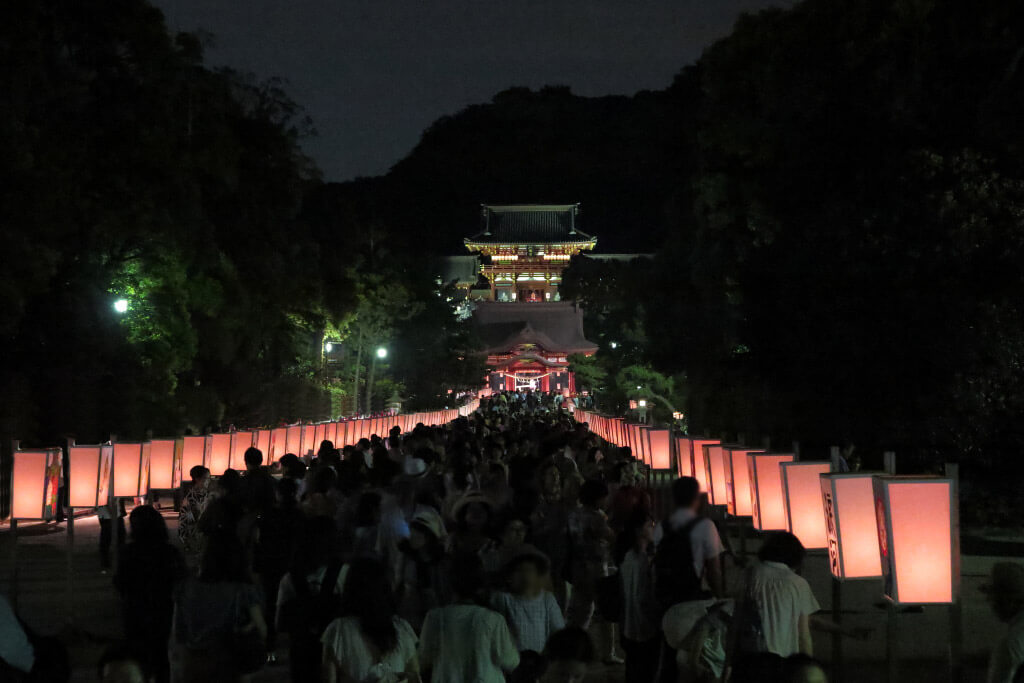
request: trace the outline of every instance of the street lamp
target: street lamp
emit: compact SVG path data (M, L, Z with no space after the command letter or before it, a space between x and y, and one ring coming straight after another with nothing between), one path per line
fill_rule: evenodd
M328 342L324 345L324 349L326 353L330 353L332 352L334 347L332 343Z
M388 352L385 347L379 347L376 351L377 358L383 359L387 357Z
M127 312L129 303L127 299L122 298L117 300L113 303L113 307L116 312L120 314Z
M610 343L610 348L614 350L615 349L616 349L618 345L617 342L613 341L611 342Z

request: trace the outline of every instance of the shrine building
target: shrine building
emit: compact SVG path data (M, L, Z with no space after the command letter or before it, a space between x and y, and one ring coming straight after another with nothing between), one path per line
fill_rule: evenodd
M474 255L451 261L464 273L459 283L466 285L467 297L474 302L473 319L487 355L489 371L488 384L493 391L527 388L545 392L576 393L574 378L568 368L568 356L573 353L592 354L599 348L584 337L582 311L574 302L562 300L559 291L563 272L573 256L592 250L598 240L578 229L579 204L546 205L524 204L520 205L481 205L479 233L464 240L466 249Z

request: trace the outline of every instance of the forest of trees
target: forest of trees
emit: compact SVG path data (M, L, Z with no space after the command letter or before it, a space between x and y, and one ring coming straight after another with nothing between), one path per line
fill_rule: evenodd
M692 430L772 435L779 442L855 442L867 449L896 448L918 470L950 458L1001 473L1019 471L1024 440L1024 149L1024 5L993 0L814 0L746 16L662 91L598 98L578 98L567 87L513 88L433 124L408 156L383 177L324 184L299 145L313 128L281 84L205 67L195 36L169 36L158 11L141 0L88 3L52 0L4 4L0 12L0 149L0 224L5 266L0 273L0 432L38 439L64 433L266 422L331 412L330 395L366 406L367 357L378 344L391 350L371 406L395 392L424 406L481 379L470 336L436 282L438 254L455 253L475 224L479 202L581 201L583 229L599 237L599 251L654 254L633 263L583 261L571 267L565 288L587 306L587 332L602 348L580 371L615 408L639 374L684 413ZM324 362L323 343L334 338L342 345L337 362ZM132 302L123 317L110 307L117 296Z

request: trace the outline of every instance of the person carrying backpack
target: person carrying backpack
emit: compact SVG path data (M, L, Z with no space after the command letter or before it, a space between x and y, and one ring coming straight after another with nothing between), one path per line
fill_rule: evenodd
M322 653L321 638L328 625L340 614L340 600L344 585L345 568L331 551L336 527L330 518L317 517L309 520L298 546L291 569L282 579L278 593L276 621L277 630L289 634L289 660L291 671L291 679L294 683L319 682Z
M701 500L699 483L693 477L681 477L672 484L674 510L654 531L655 552L653 566L655 599L662 613L679 603L725 596L721 559L724 547L716 526L711 519L699 515ZM662 672L661 681L674 681L676 673L675 653L663 642Z

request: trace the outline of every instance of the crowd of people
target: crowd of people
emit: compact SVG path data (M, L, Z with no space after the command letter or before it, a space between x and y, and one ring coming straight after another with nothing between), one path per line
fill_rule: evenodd
M119 547L113 581L121 599L125 639L105 652L98 666L103 683L241 681L264 667L287 666L291 681L363 682L432 681L529 682L582 681L595 672L631 683L710 682L816 683L827 680L824 668L813 658L812 627L866 638L867 632L844 629L817 615L820 606L799 571L805 550L791 533L769 535L729 598L723 561L728 551L716 523L703 513L704 498L695 479L683 477L671 484L672 507L658 520L640 467L627 448L610 447L549 398L507 392L482 401L478 412L442 427L418 426L408 435L397 430L339 449L326 440L308 461L291 453L270 464L255 447L245 453L246 472L226 471L214 480L206 468L194 467L179 510L175 543L159 509L140 504L127 513L127 541ZM0 656L14 680L32 679L32 637L9 639L2 633ZM115 525L109 525L101 555L108 553ZM105 519L117 520L123 509L113 504ZM0 631L5 628L4 604L0 600Z

